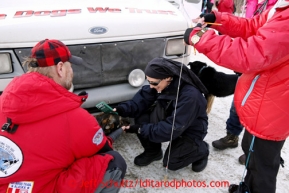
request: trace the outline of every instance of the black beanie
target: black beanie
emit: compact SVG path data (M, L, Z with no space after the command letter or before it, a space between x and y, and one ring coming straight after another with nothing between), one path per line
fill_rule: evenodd
M145 70L145 74L150 77L160 79L164 79L164 78L177 76L180 77L180 73L182 72L181 77L182 80L187 83L194 86L199 89L202 93L207 94L208 94L208 90L206 88L197 76L188 68L183 64L179 62L164 58L160 57L161 58L155 58L149 62Z
M171 73L167 72L165 68L164 68L158 64L154 64L150 63L146 66L145 73L146 75L152 78L159 79L164 79L170 77L174 76Z

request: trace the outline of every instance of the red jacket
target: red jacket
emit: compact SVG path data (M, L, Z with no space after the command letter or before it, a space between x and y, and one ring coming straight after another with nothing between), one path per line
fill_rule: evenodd
M195 47L200 53L204 53L207 57L217 64L235 71L243 73L238 81L234 98L235 105L242 124L252 134L262 139L275 140L285 140L289 133L289 62L289 27L288 23L289 19L289 1L283 1L283 8L277 8L273 16L267 22L269 10L251 19L242 18L226 13L214 12L216 17L216 22L222 24L222 26L215 26L216 30L223 34L228 34L219 36L212 30L207 31L196 44Z
M32 192L51 193L80 193L84 192L91 193L97 188L103 177L109 162L113 158L110 155L96 154L104 145L108 139L102 134L104 133L93 116L83 109L80 106L87 96L78 96L68 91L50 79L38 73L28 73L13 79L4 91L0 98L0 126L7 122L7 117L11 119L13 124L19 125L15 133L11 134L5 131L0 133L0 193L5 192L13 188L23 188L23 186L33 188ZM17 184L10 184L10 188L7 186L12 182L21 182Z
M218 2L218 6L215 7L217 7L219 12L223 12L232 13L234 12L234 1L232 0L219 0Z

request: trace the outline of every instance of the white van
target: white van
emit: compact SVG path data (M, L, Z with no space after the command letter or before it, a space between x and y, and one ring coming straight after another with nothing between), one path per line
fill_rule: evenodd
M75 93L85 90L89 95L88 99L82 106L87 109L93 109L98 102L104 101L111 105L130 99L140 87L144 84L142 71L150 60L156 57L164 57L188 63L190 59L190 52L189 47L183 44L183 35L185 31L191 24L192 13L196 18L201 12L201 0L179 0L173 1L157 0L59 0L10 0L0 4L0 94L13 77L26 73L21 65L23 58L29 56L31 48L39 41L45 39L58 39L65 43L70 49L72 54L83 58L85 63L81 66L73 65L74 75L73 83ZM190 10L188 15L186 9ZM131 74L132 70L136 75ZM129 76L132 80L128 81Z

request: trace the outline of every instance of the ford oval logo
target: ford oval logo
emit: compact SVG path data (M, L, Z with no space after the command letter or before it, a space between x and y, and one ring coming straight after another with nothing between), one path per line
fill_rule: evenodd
M89 31L90 33L98 35L106 33L108 31L107 28L103 27L93 27L89 29Z

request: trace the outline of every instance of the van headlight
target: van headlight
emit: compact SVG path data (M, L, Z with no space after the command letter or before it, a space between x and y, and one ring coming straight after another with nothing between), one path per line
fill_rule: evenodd
M135 70L131 71L128 77L129 84L134 87L138 87L142 85L144 83L145 79L145 73L140 69L133 69Z
M9 73L13 72L12 71L12 65L10 55L9 53L0 53L0 66L1 66L0 70L0 74Z
M185 54L186 48L185 44L184 43L183 39L169 39L167 42L167 44L165 54L167 56L177 55L180 56L184 54Z

